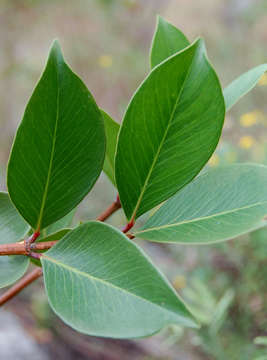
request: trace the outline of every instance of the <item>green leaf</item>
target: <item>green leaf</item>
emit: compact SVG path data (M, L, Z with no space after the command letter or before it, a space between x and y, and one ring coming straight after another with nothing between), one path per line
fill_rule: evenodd
M84 84L71 70L64 61L58 42L54 42L43 74L34 91L28 104L22 121L18 129L10 157L8 168L8 189L13 202L21 214L34 229L39 230L44 228L66 215L85 197L94 184L102 169L105 152L105 141L103 120L100 112L92 96Z
M119 338L126 338L146 336L154 333L170 323L193 327L197 326L190 313L163 276L152 264L145 254L120 231L108 225L96 221L86 223L73 230L68 234L56 245L41 257L44 273L44 279L50 305L59 317L76 330L90 335Z
M256 229L265 225L263 218L267 211L267 167L262 165L252 164L237 164L210 170L200 176L160 207L160 209L151 217L140 231L137 231L135 235L141 238L153 241L192 244L199 244L212 243L230 239Z
M243 74L235 80L223 90L226 108L227 111L241 98L245 95L252 89L255 87L261 77L267 70L267 64L263 64L254 68Z
M206 163L214 151L220 137L225 113L224 101L219 81L215 72L207 60L204 42L200 39L183 51L171 57L153 69L134 95L129 105L124 118L119 135L115 164L116 181L122 205L128 219L136 218L160 203L170 197L194 178Z
M20 215L10 200L9 195L4 192L0 192L0 240L1 244L13 243L19 240L22 240L27 233L30 229L30 227Z
M156 29L152 43L150 55L151 68L153 68L172 55L190 45L189 41L181 31L171 24L165 20L160 16L158 16Z
M30 228L29 226L19 214L16 209L11 202L9 197L7 193L0 192L0 244L4 244L13 243L17 241L22 239L26 235ZM28 267L29 263L29 259L25 256L0 256L0 288L7 286L13 283L17 280L24 274Z
M16 255L12 256L1 256L0 259L0 288L2 288L11 285L23 276L28 268L29 264L29 259L27 256L19 255Z
M116 122L106 113L102 110L102 116L104 120L105 129L106 133L106 154L103 169L105 173L109 178L115 187L116 186L115 177L115 154L117 142L118 134L120 127L120 125Z
M71 222L72 224L73 219L76 209L74 209L65 216L56 222L50 225L41 232L41 237L43 238L56 233L65 228L71 227Z
M41 242L54 241L62 239L66 234L72 230L73 229L67 228L65 228L50 234L44 237L40 238L37 239L36 242Z

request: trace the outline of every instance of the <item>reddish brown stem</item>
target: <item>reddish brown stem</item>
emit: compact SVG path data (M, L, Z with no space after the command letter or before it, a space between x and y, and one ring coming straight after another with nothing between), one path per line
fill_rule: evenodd
M26 275L0 297L0 306L1 306L11 299L26 287L42 275L42 268L39 267L35 269L30 273Z
M134 239L135 237L135 236L129 233L127 233L126 236L130 239Z
M134 223L135 223L133 219L127 224L126 225L122 230L123 233L127 233L134 225Z
M38 230L36 231L28 238L24 240L25 249L28 255L31 255L31 244L33 244L40 235L40 231ZM35 258L35 255L31 256L34 258Z
M50 248L58 242L56 241L50 241L46 242L34 243L30 245L30 252L27 251L24 243L20 243L4 244L0 245L0 256L3 255L26 255L30 254L33 250L37 251L46 250Z
M97 218L97 220L102 222L106 220L108 218L115 212L119 209L121 208L121 204L118 195L116 199L102 214L100 214Z

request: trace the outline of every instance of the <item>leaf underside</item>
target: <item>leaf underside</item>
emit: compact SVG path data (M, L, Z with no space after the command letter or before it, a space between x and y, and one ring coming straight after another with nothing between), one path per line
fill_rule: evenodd
M72 327L79 331L90 335L119 338L126 338L146 336L154 333L170 323L174 323L186 326L197 326L183 303L177 296L172 288L140 249L118 230L100 222L90 222L82 225L70 232L55 246L42 256L41 260L43 267L45 285L50 304L59 317Z
M227 111L231 109L239 99L246 95L249 91L255 87L261 77L267 70L267 64L263 64L254 68L243 74L226 87L223 92L224 94L226 109Z
M211 243L230 239L261 227L267 222L263 220L264 215L267 214L267 167L255 164L236 164L210 170L198 177L173 197L163 204L157 212L150 218L141 230L137 231L135 235L141 238L152 241L191 244L196 244Z
M0 244L7 244L16 242L23 239L25 235L26 235L30 228L23 218L21 217L12 203L7 193L0 192ZM0 288L7 286L13 283L17 280L24 274L28 267L29 263L29 259L25 256L0 256Z

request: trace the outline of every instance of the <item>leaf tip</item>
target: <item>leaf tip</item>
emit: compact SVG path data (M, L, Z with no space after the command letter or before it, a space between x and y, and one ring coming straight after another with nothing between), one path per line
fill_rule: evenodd
M51 57L55 58L57 62L63 62L63 56L60 44L58 39L54 39L51 46L49 54L49 58L51 58Z

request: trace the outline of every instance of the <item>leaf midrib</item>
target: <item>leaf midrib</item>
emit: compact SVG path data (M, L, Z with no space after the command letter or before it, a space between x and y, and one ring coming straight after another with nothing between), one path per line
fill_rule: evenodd
M202 217L199 217L194 219L182 221L180 222L163 225L156 227L149 228L142 231L138 231L133 234L137 234L136 235L143 233L151 231L155 231L167 228L180 226L181 225L192 223L205 220L212 218L215 218L220 216L227 215L231 213L236 212L266 204L267 204L267 200L263 202L259 202L252 205L245 206L240 208L236 208L231 210L224 211L216 214Z
M148 303L160 308L162 311L162 309L168 312L173 313L177 316L177 313L167 308L162 308L160 305L145 298L140 297L140 296L125 289L117 286L110 282L108 282L102 279L81 271L48 256L43 254L42 257L44 260L49 261L55 264L60 267L61 266L66 269L70 272L73 272L79 275L87 278L91 280L97 281L115 289L118 291L120 291L137 298ZM178 312L178 316L185 318L187 318L185 314ZM181 303L181 305L184 305L181 299L175 294L174 294ZM193 321L193 318L192 320L188 314L188 318Z
M195 52L192 58L191 63L188 68L185 79L178 95L171 114L168 125L164 133L155 156L148 173L141 191L135 207L132 213L132 215L130 221L135 219L136 215L137 212L139 208L144 195L149 181L156 163L160 154L162 147L164 143L170 127L172 123L174 116L174 114L179 103L181 95L183 91L189 75L196 53L196 52ZM198 46L196 50L197 51L198 50Z
M42 200L40 210L39 217L37 222L36 229L37 230L39 231L41 227L42 219L47 198L50 181L52 170L53 163L55 151L56 137L58 125L59 113L59 79L58 68L57 71L57 99L56 104L57 102L57 108L55 124L53 136L53 139L51 152L49 165L46 182L45 186Z

